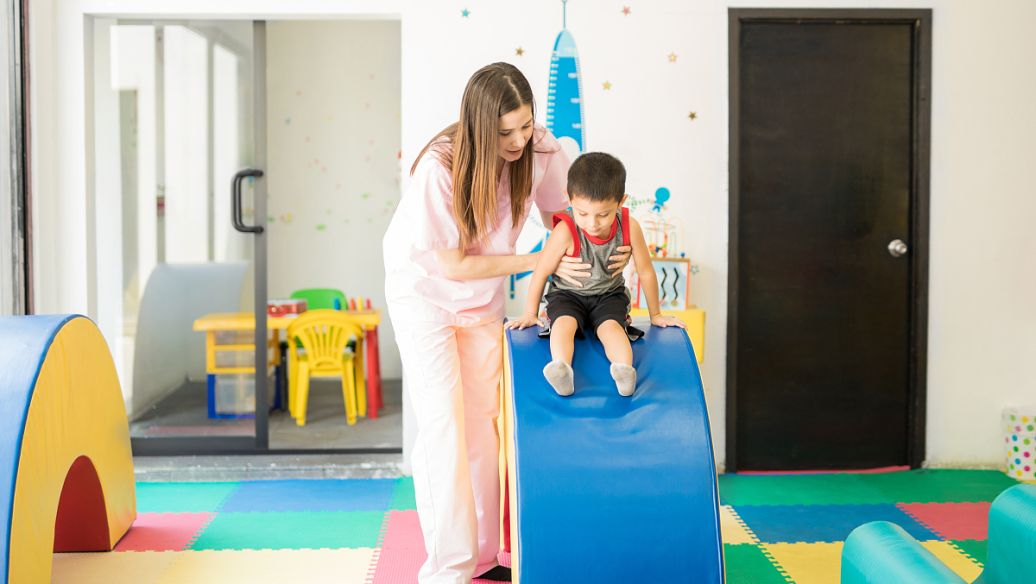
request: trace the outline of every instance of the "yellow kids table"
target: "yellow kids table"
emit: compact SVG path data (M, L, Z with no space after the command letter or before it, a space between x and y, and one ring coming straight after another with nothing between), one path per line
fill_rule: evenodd
M192 330L206 333L206 369L208 375L229 374L254 374L252 355L255 348L252 334L255 329L255 315L249 312L207 314L194 321ZM381 388L377 329L380 324L380 310L347 310L367 332L367 360L368 410L371 418L377 418L377 411L381 406ZM268 343L270 354L269 366L277 366L281 364L280 346L281 334L296 317L292 316L273 317L267 316L267 327L271 334Z
M696 359L699 364L703 363L704 357L704 342L705 312L694 305L689 308L684 310L677 310L663 309L662 314L676 317L682 320L686 325L686 331L689 338L694 349ZM633 308L630 315L635 318L641 317L648 318L648 312L646 308Z

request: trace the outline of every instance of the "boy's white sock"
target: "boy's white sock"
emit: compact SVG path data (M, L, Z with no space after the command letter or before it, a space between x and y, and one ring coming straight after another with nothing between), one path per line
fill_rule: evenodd
M543 370L543 374L558 395L565 397L572 395L574 388L573 380L574 376L573 371L570 365L560 360L554 360L547 364Z
M615 382L619 394L626 397L630 396L635 392L637 379L637 372L632 366L619 363L613 363L610 367L610 373Z

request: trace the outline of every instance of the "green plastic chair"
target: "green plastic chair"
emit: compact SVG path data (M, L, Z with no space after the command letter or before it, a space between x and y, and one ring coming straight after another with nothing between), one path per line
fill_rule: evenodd
M345 294L341 290L329 288L308 288L293 291L290 296L291 299L296 299L305 300L307 304L307 310L319 310L324 309L339 310L343 310L347 309L347 300ZM347 344L352 350L356 351L356 343L354 339ZM297 346L302 346L300 340L296 339Z
M307 301L307 310L330 309L341 310L346 308L346 296L341 290L328 288L309 288L296 290L292 292L290 298L303 300Z

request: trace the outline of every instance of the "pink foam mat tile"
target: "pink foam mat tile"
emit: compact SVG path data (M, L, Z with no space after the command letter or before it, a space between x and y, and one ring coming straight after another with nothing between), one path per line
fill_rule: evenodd
M416 511L389 511L381 543L381 548L377 555L377 563L372 577L368 579L369 584L412 584L417 581L417 574L426 557L421 529ZM472 579L472 584L491 584L490 580ZM510 555L502 553L498 558L502 564L505 558L510 565Z
M186 549L194 540L200 532L214 517L215 513L140 513L125 536L119 541L115 548L116 552L167 551L180 551Z
M988 515L990 506L990 502L962 502L960 503L902 503L898 505L902 510L944 539L959 540L986 540L988 536Z
M370 584L400 584L416 582L418 572L426 556L420 525L416 511L390 511L387 517L377 564Z

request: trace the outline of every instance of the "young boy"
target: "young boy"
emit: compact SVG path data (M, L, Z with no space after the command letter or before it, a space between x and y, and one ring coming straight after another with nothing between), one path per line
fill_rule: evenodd
M611 364L610 371L620 395L631 396L636 388L636 372L632 365L632 350L627 330L631 301L621 270L607 271L608 259L621 245L632 245L632 256L647 300L652 325L685 327L677 318L661 315L656 278L641 227L621 204L626 200L625 187L626 171L621 162L610 154L594 152L582 155L570 166L567 189L572 209L554 216L554 227L532 275L525 312L520 318L508 322L507 327L521 329L538 324L539 302L549 275L554 273L563 256L579 257L583 263L591 264L591 274L578 288L557 278L552 279L546 298L552 360L543 370L545 377L559 395L568 396L574 392L572 361L576 331L593 332L600 339Z

